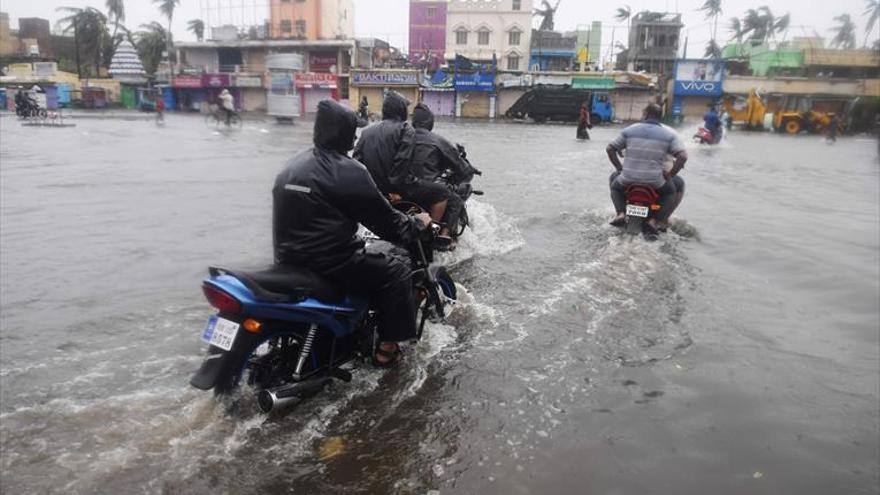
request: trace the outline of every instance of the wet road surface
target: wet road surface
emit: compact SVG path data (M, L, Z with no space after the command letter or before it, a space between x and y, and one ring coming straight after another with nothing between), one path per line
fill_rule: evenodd
M625 238L605 223L611 215L604 147L620 129L595 128L590 142L576 142L574 126L439 121L436 131L466 145L473 163L485 172L477 185L487 193L469 205L474 228L447 261L469 293L446 325L432 325L400 371L387 372L361 367L350 384L342 383L293 410L270 417L249 409L234 412L186 384L205 352L199 337L210 310L198 288L208 265L257 266L271 261L271 184L286 159L310 143L310 125L282 126L254 120L231 132L208 129L200 117L169 115L161 128L148 121L78 120L76 128L24 128L6 114L0 120L0 462L4 492L12 493L517 493L676 494L878 493L880 457L880 169L875 141L854 136L829 145L818 138L733 133L718 149L693 147L684 174L689 189L672 232L656 242Z

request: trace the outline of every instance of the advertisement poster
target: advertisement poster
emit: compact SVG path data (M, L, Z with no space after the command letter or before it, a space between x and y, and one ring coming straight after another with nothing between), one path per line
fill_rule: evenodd
M675 87L674 91L675 95L694 96L720 96L722 92L722 86L724 71L724 60L677 60L675 70Z

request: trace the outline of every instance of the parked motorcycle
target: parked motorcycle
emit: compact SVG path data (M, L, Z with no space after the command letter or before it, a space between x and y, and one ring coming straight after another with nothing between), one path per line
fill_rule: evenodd
M201 338L210 345L205 360L189 384L203 390L213 389L216 395L229 394L242 385L249 385L256 392L260 408L266 412L318 393L335 378L348 383L353 375L342 366L360 358L372 358L377 346L377 314L366 297L343 293L325 279L303 267L275 265L260 271L245 271L211 267L202 287L206 299L218 312L209 319ZM421 337L427 320L443 320L450 303L456 299L456 287L445 268L432 263L431 244L440 227L434 224L427 238L405 248L374 239L369 241L369 248L410 261L413 271L413 284L420 315L417 338Z

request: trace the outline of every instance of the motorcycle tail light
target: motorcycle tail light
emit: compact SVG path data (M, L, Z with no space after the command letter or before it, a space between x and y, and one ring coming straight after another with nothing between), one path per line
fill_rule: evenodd
M239 301L224 291L208 284L203 284L202 289L206 298L211 305L216 308L222 313L237 314L242 311L242 306Z
M251 333L259 333L262 327L262 323L253 319L249 318L244 320L242 324L245 330Z
M650 210L653 211L657 211L661 209L661 205L655 203L650 206Z

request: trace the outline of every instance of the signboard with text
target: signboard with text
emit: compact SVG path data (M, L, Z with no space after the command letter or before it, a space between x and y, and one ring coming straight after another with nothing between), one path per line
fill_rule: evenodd
M720 96L722 92L722 87L724 71L724 60L676 60L675 72L674 94L682 96Z
M324 73L297 73L295 77L296 87L301 88L312 88L333 89L337 88L338 77L334 74Z
M337 53L332 51L330 52L311 52L309 55L309 72L317 72L324 73L335 72L335 68L337 64Z
M202 78L197 76L189 76L181 75L174 78L174 87L179 88L202 88Z
M416 71L353 71L351 75L351 81L353 85L392 86L419 86L419 73Z
M460 73L455 75L454 86L456 91L479 91L490 92L494 91L494 75L489 73L476 72L472 74L462 74Z
M230 79L229 74L204 74L202 77L202 86L210 88L221 88L230 86Z
M263 86L262 79L260 76L247 76L235 75L233 82L233 86L243 88L249 87L250 88L259 88Z

